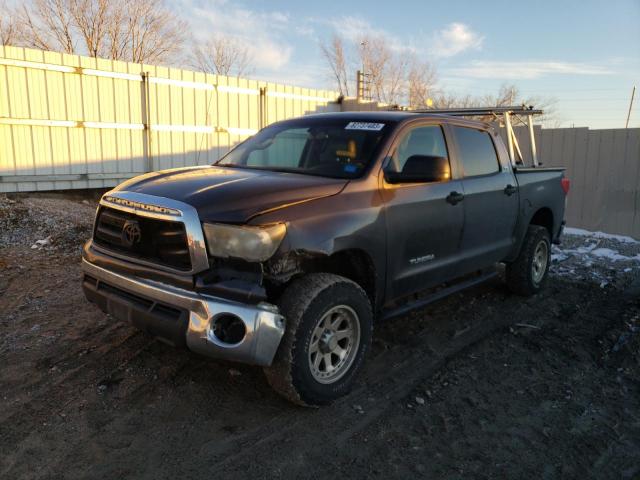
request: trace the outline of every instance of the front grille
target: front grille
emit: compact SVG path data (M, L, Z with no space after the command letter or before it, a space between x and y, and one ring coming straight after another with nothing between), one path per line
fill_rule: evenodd
M94 234L94 242L101 247L135 258L186 271L191 270L191 262L186 233L184 223L145 217L107 207L100 206L97 216ZM126 226L135 228L135 234L127 235L124 230Z

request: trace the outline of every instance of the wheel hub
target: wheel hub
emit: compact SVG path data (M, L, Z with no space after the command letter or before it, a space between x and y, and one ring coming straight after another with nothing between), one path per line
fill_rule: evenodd
M322 335L319 341L319 348L322 353L326 354L335 351L338 345L338 341L337 336L334 332L329 330L325 330Z
M318 321L312 334L309 347L309 366L312 374L316 381L327 384L335 382L347 373L356 356L360 341L360 326L358 316L352 308L346 305L338 305L328 310Z
M535 283L539 283L542 279L546 271L548 261L549 253L547 245L543 240L537 246L534 252L532 264L532 278Z

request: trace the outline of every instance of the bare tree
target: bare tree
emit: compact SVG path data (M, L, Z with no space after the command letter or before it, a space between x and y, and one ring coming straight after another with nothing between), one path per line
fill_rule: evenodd
M320 44L323 55L331 70L337 89L342 96L349 96L349 86L347 70L347 62L344 45L344 40L338 35L334 33L329 44L323 42Z
M23 4L20 14L20 21L24 30L24 43L30 47L46 50L60 51L66 53L76 53L76 40L73 29L73 20L70 0L32 0L27 4Z
M107 47L108 51L103 55L108 58L118 60L126 60L128 53L129 38L127 34L129 21L127 9L114 8L109 10L109 17L105 34L107 38Z
M441 91L437 92L434 96L434 107L439 109L448 108L498 107L503 106L516 106L520 105L533 106L544 111L543 115L535 117L536 122L551 126L556 126L554 105L556 100L550 97L523 97L515 84L502 84L497 93L479 96L448 94ZM496 120L494 116L482 116L475 119L491 122ZM518 124L518 119L514 119L514 123Z
M406 103L417 106L424 106L424 102L433 88L436 80L435 69L428 63L419 61L416 56L405 52L399 52L390 48L387 39L379 36L365 35L352 44L345 46L344 40L338 35L334 34L329 44L324 43L320 45L324 57L327 63L338 90L344 95L348 95L350 88L347 71L354 72L358 69L365 72L366 89L372 100L392 104ZM348 56L348 50L356 53Z
M0 45L18 45L21 40L21 33L17 15L15 10L7 6L6 2L0 2Z
M27 0L20 12L20 22L23 32L22 42L27 46L47 50L59 51L140 63L147 62L151 63L170 62L175 59L185 40L186 24L164 5L163 0Z
M517 104L515 103L521 101L520 94L516 86L512 84L505 84L507 83L501 85L496 95L486 95L479 99L480 104L487 106L509 106Z
M77 32L84 42L86 50L90 56L95 57L104 55L106 48L105 44L108 39L107 33L110 10L119 6L107 0L70 0L70 12Z
M192 57L191 61L194 67L203 72L229 76L230 75L240 76L249 73L252 61L252 58L248 46L239 39L221 35L214 35L203 45L195 45L193 49Z
M178 18L174 13L166 8L162 0L119 0L124 2L128 17L126 36L127 42L126 55L121 59L138 63L159 63L174 60L176 56L181 50L185 39L186 23Z
M461 96L440 91L439 91L434 94L433 101L433 107L438 109L451 108L468 108L478 106L478 100L470 95L465 95Z
M359 63L365 73L372 99L382 102L389 103L395 103L395 93L397 90L396 78L392 79L386 77L391 70L390 65L392 58L391 52L387 47L383 38L370 36L362 36L358 42L358 53ZM393 84L391 88L387 88L387 84Z
M537 122L549 125L555 125L555 105L556 101L553 97L523 96L515 84L505 84L501 85L496 95L486 95L477 99L478 105L489 106L502 106L521 105L534 106L538 109L542 109L544 114L535 118Z
M421 62L414 57L410 63L407 78L407 98L408 106L415 108L424 107L428 106L428 100L434 101L435 87L437 80L437 75L434 67L430 64L426 62Z

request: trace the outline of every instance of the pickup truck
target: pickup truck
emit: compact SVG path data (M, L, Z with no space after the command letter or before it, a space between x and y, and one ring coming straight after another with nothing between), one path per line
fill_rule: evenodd
M376 321L397 316L496 275L498 265L504 265L506 283L515 294L532 295L542 288L548 275L551 245L561 235L568 183L561 168L526 168L512 165L503 141L490 124L449 116L404 112L347 112L316 114L272 124L240 144L213 165L172 169L144 174L121 184L100 198L92 238L83 247L83 290L87 298L116 319L124 320L170 344L216 358L263 366L269 385L292 402L309 406L325 405L348 392L363 365Z

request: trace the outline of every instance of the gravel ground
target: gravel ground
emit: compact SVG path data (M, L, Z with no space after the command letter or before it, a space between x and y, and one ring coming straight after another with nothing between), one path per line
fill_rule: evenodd
M562 237L562 244L558 246L554 245L552 251L552 271L554 275L597 284L602 288L609 287L621 289L637 277L640 266L640 242L629 237L588 232L580 229L567 229L567 233Z
M364 373L353 393L329 407L314 410L294 407L273 394L259 369L211 360L167 346L104 314L84 300L80 290L79 258L82 241L89 236L96 204L94 199L56 195L0 197L0 435L0 478L33 478L363 478L640 478L640 242L572 230L553 251L551 279L542 293L527 299L510 295L498 280L453 296L403 318L378 325Z
M90 236L93 218L98 203L87 199L80 199L72 200L59 195L42 195L42 196L10 198L6 196L0 196L0 248L13 247L29 247L35 250L43 250L56 254L73 254L78 253L80 245Z

